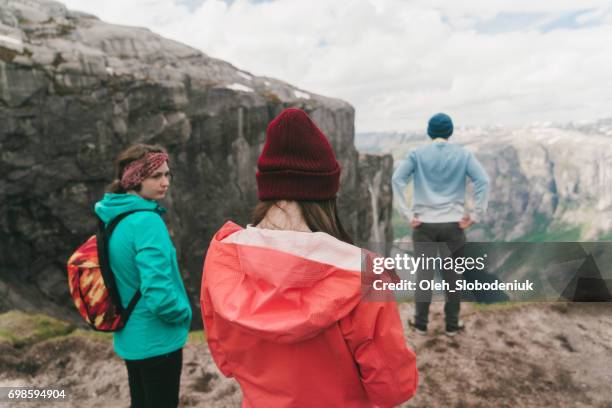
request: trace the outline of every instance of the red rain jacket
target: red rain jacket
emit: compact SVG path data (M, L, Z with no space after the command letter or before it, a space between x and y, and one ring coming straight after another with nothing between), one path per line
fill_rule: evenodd
M408 400L416 391L418 378L415 355L406 345L396 304L392 302L370 302L361 300L361 250L321 232L315 233L259 229L250 226L244 229L229 221L214 236L206 256L201 291L201 306L208 344L215 362L223 374L238 381L243 392L243 407L273 408L288 407L391 407Z

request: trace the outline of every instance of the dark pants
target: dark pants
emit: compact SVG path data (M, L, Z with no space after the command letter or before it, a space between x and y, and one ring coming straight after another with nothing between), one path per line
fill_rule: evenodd
M439 257L443 259L449 257L455 258L463 256L463 248L466 240L464 230L460 228L457 222L450 223L423 223L413 231L414 257ZM432 290L421 290L419 287L422 280L433 281L435 271L439 265L431 265L421 268L417 272L417 289L415 293L415 325L427 327L429 311L432 295ZM458 327L461 293L456 291L445 290L446 300L444 310L447 329L453 329ZM449 285L449 289L455 289L455 282L462 277L451 269L440 268L443 279Z
M180 380L182 365L182 349L167 354L140 360L125 360L127 368L131 400L131 408L174 408L178 407Z

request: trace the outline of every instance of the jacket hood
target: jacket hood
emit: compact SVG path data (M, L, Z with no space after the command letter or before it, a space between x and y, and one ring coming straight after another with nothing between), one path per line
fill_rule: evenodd
M229 221L214 236L206 256L202 289L202 307L217 314L225 320L266 340L284 343L293 343L311 338L346 316L359 303L361 296L361 249L343 242L325 233L298 232L261 229L249 226L245 229Z
M126 212L136 210L154 210L162 214L166 210L160 206L157 202L145 199L139 196L132 194L122 194L106 193L101 201L97 202L95 205L95 212L105 224L114 218L119 215Z

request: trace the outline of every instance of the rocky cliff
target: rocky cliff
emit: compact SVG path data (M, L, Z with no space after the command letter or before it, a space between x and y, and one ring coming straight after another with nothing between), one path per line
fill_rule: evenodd
M168 220L190 294L197 305L203 255L213 232L228 218L245 225L256 200L255 163L262 147L268 122L287 106L304 108L327 134L343 167L339 204L343 221L358 242L391 238L391 197L389 182L392 169L391 157L360 156L354 146L354 110L347 102L316 95L271 78L254 76L229 64L144 29L107 24L93 16L67 10L62 4L50 1L0 0L0 152L0 310L12 307L31 309L68 305L65 271L66 258L95 228L92 206L101 196L112 175L112 161L118 152L135 142L160 143L168 148L175 178L168 198L163 204L169 208Z
M544 241L611 240L612 234L612 118L598 121L562 124L537 124L514 128L495 127L483 128L458 128L450 140L462 144L475 153L489 174L491 181L491 189L489 209L483 224L470 232L472 239L507 241L515 240ZM357 145L363 152L392 153L397 164L409 150L428 142L428 137L423 134L378 134L358 134Z

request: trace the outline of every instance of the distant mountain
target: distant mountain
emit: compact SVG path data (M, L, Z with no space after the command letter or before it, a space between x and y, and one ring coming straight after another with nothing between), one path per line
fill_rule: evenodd
M483 224L470 231L471 238L485 240L556 241L591 240L612 240L612 118L588 122L572 122L564 124L538 123L520 127L468 127L456 129L450 141L462 144L475 153L490 175L492 183L489 209ZM363 153L391 153L396 167L410 150L428 142L429 138L423 133L370 133L356 134L356 146ZM404 221L395 215L396 238L408 232Z

